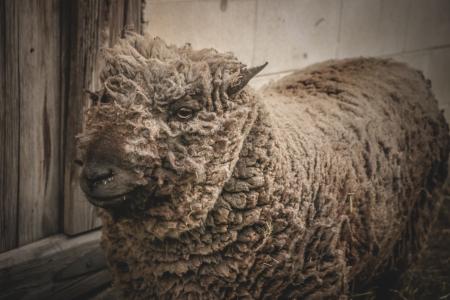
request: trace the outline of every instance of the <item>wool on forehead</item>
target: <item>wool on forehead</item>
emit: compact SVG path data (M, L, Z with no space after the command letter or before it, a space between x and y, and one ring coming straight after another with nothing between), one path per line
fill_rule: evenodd
M147 35L143 36L131 33L125 39L121 39L114 47L102 50L105 63L100 75L100 79L104 86L104 91L116 99L127 98L129 102L135 98L142 98L149 102L156 102L162 105L186 95L200 95L206 99L213 98L217 95L223 95L229 86L238 81L241 73L245 66L231 53L220 53L214 49L193 50L189 44L179 47L172 45L168 45L160 38ZM135 96L130 98L130 94Z

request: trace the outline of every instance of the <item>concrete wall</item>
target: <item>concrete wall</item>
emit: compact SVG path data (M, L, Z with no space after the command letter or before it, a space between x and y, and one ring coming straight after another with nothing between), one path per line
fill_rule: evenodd
M291 70L300 68L316 62L334 58L361 56L377 56L390 57L406 62L422 71L433 81L433 89L450 121L450 0L202 0L147 0L145 15L147 23L145 31L160 36L169 42L180 45L189 42L196 48L213 47L222 51L233 51L241 61L249 65L257 65L269 60L269 65L259 77L251 82L255 87L288 74Z

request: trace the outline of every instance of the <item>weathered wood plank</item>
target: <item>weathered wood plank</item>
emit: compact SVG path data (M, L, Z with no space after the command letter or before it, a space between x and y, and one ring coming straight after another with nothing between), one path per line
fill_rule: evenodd
M106 285L110 282L111 278L106 267L106 262L99 244L100 232L94 231L78 237L69 238L64 235L57 235L11 251L0 254L0 299L76 299L96 289Z
M106 286L105 288L100 291L95 295L94 295L91 297L87 299L91 300L122 300L125 298L124 297L120 290L117 289L109 286Z
M52 299L56 300L65 299L69 300L74 299L86 299L87 296L100 289L109 287L112 279L111 275L108 269L105 268L101 270L94 273L83 276L77 279L73 279L70 283L62 284L55 289L50 297L45 299Z
M124 26L125 6L125 0L115 0L110 2L103 2L102 8L103 24L102 33L107 38L102 46L109 46L114 45L117 41L122 35L123 30Z
M84 90L97 90L100 84L96 81L99 68L98 56L100 47L113 45L122 34L124 26L126 20L130 19L129 23L137 21L136 28L140 28L140 18L134 18L128 17L128 7L133 10L141 10L141 5L125 5L130 1L122 0L94 0L88 1L70 1L71 8L70 23L70 47L66 50L70 51L68 79L65 88L67 117L66 122L65 159L64 210L64 232L71 235L89 230L100 225L95 213L95 209L86 200L79 186L79 179L80 168L73 163L77 156L75 137L83 131L83 112L88 103ZM133 12L131 16L140 15L140 12Z
M69 47L62 51L68 51L69 66L68 77L65 81L66 117L65 153L64 216L64 232L68 234L75 234L89 230L100 225L95 214L95 208L87 202L79 186L79 180L80 168L73 162L77 158L76 137L83 129L83 110L88 104L84 90L95 90L97 86L93 80L100 40L100 0L83 0L81 1L71 1L64 4L70 6L70 21L68 30L70 35Z
M130 27L135 31L141 33L143 28L142 20L143 6L144 4L142 0L126 0L125 3L125 14L126 12L124 23L126 27Z
M61 180L59 165L60 126L60 65L59 56L60 50L59 13L59 0L40 1L36 0L21 0L19 4L19 54L20 114L20 146L19 179L20 183L18 209L19 213L18 231L19 246L29 243L58 232L58 214Z
M19 147L19 110L20 106L19 93L18 42L19 31L18 22L18 3L15 1L0 1L0 146L0 252L14 248L17 244L17 205L18 197L19 159L18 155Z

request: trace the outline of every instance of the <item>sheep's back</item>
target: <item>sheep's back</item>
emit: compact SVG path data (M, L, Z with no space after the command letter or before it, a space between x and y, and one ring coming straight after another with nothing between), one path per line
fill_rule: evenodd
M350 278L358 274L362 278L370 278L389 262L402 259L403 251L411 252L425 239L426 229L433 218L439 201L437 197L432 197L446 178L449 147L448 127L433 95L430 90L430 84L421 73L402 64L389 60L359 58L347 60L325 62L294 73L264 88L262 92L264 101L280 138L280 143L285 145L301 181L300 201L313 203L316 211L305 213L311 224L328 220L339 220L342 240L341 246L346 251L347 263L352 266Z

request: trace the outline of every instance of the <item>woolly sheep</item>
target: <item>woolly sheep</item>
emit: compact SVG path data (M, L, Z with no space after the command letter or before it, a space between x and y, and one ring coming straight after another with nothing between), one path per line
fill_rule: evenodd
M87 128L79 142L84 166L80 183L90 202L97 206L103 223L102 243L113 277L114 285L128 299L270 299L283 298L306 299L345 299L353 287L368 284L385 271L407 265L426 240L426 235L441 201L440 191L447 174L449 143L448 127L426 80L421 73L391 60L358 58L321 63L297 72L267 86L257 93L245 84L265 66L248 69L230 53L220 53L213 49L194 50L188 45L182 47L168 46L159 38L131 34L112 48L104 50L105 64L100 76L102 89L92 94L93 104L87 111Z

